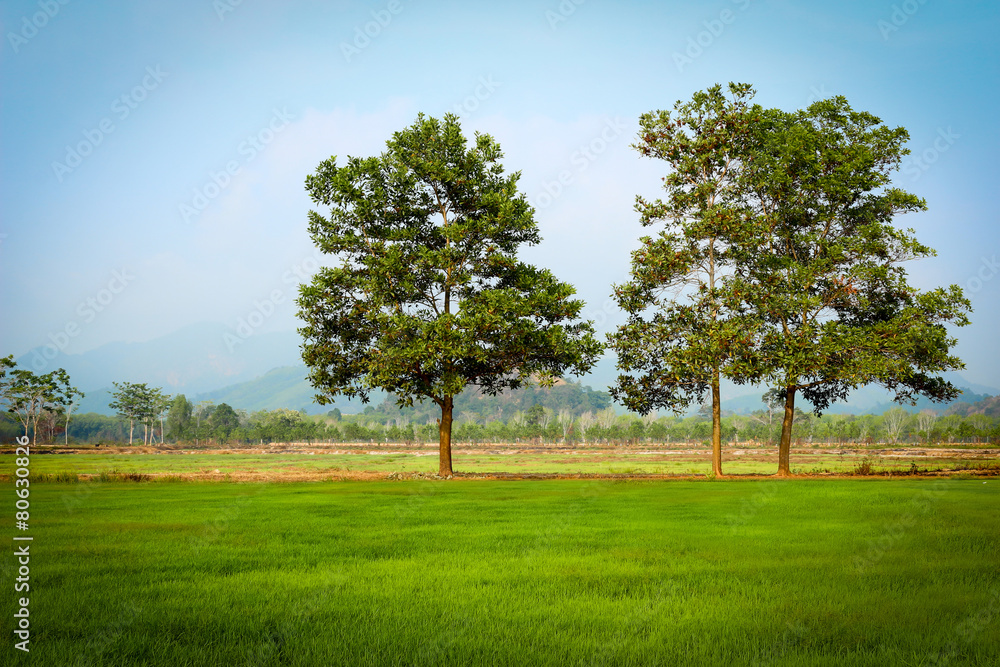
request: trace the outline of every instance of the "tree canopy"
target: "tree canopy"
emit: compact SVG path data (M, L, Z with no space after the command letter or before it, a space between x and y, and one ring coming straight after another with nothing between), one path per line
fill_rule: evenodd
M505 174L500 147L489 135L477 134L470 147L455 115L439 120L420 115L412 126L394 134L382 156L349 159L340 167L335 157L325 161L306 180L306 189L315 204L329 208L328 216L311 210L308 229L317 246L336 260L336 266L322 268L299 294L303 357L321 403L339 394L367 399L369 391L378 387L395 395L402 406L427 397L441 408L439 474L452 475L450 442L454 396L470 384L491 395L533 380L545 384L565 373L586 373L601 351L590 322L577 321L583 306L571 285L558 281L550 271L526 264L517 258L519 248L541 241L533 210L517 187L519 173Z
M119 416L129 422L129 444L132 444L135 421L140 422L144 428L144 444L151 444L154 433L154 422L158 419L162 419L171 404L169 396L163 394L161 388L149 387L146 383L114 382L113 386L117 389L112 393L114 400L108 405L111 409L116 410ZM161 442L163 436L161 423Z
M70 384L70 378L67 372L61 368L42 375L38 375L27 369L18 368L12 355L0 359L0 401L6 404L7 411L17 417L23 427L25 436L32 432L32 444L36 443L40 432L43 418L47 424L48 438L52 436L57 425L57 418L62 417L67 433L72 408L84 394Z
M740 300L727 281L735 260L729 243L734 229L746 221L742 201L743 150L750 128L752 88L745 84L729 84L729 99L719 86L695 94L690 102L677 102L673 110L644 114L640 119L639 141L634 147L644 156L663 160L671 170L663 180L666 199L650 201L637 196L636 209L644 226L663 225L656 237L641 237L642 246L632 254L631 280L615 287L614 297L629 317L608 339L617 352L620 375L611 393L629 408L645 414L661 406L679 412L701 402L707 390L711 392L713 472L721 476L720 372L738 356L739 348L750 341L750 319L740 308Z
M745 155L746 206L754 212L740 237L735 285L746 307L760 316L761 324L755 335L753 351L732 374L737 381L761 381L775 388L785 405L779 452L779 474L789 474L789 451L797 392L813 403L817 414L855 388L876 383L894 391L896 401L912 401L921 394L935 400L951 400L961 392L936 373L965 367L949 350L955 344L946 327L968 325L969 303L957 285L922 292L909 285L902 262L935 255L933 250L917 241L913 231L895 227L895 216L927 209L924 200L892 185L892 175L906 154L907 130L888 127L872 114L853 110L844 97L833 97L792 113L769 109L761 116Z
M673 170L663 181L669 197L665 202L637 200L644 225L667 219L668 227L633 254L632 281L616 288L616 297L630 320L609 338L619 354L620 378L613 392L630 407L644 412L656 406L684 409L710 387L717 405L719 372L738 382L762 382L772 387L785 406L779 447L779 474L789 474L789 451L797 392L812 402L818 413L859 386L875 383L894 391L896 401L911 401L922 395L938 401L954 398L960 392L936 373L964 367L950 351L955 342L946 327L967 325L970 305L957 285L921 292L908 284L903 261L931 256L935 252L893 224L897 215L926 209L924 200L893 186L891 176L907 153L905 128L890 128L870 113L854 111L842 96L820 101L793 113L748 104L754 91L746 84L730 84L731 101L716 86L675 107L675 115L665 112L642 116L639 150L668 162Z

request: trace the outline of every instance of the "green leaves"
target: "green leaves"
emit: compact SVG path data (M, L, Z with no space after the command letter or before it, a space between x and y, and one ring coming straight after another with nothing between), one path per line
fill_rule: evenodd
M631 281L615 288L615 297L630 319L609 337L623 373L612 393L630 407L644 412L658 406L682 410L700 398L719 372L738 382L762 382L775 386L787 403L782 438L782 470L786 472L795 393L810 399L818 412L863 384L878 383L896 392L896 400L912 400L919 394L942 400L955 396L956 388L932 374L963 366L948 350L955 344L946 327L967 325L969 305L958 286L922 293L908 285L901 261L934 255L934 251L894 225L894 216L927 208L923 199L890 185L906 151L904 128L889 128L870 113L854 111L843 96L821 101L793 113L751 106L752 87L730 83L728 99L719 86L695 94L690 102L678 102L673 110L642 115L639 153L666 161L671 169L663 180L666 200L636 200L643 225L664 224L663 230L633 253Z
M8 412L17 416L21 422L27 436L29 427L34 428L33 443L37 438L39 420L43 414L67 415L77 399L85 397L83 393L71 385L68 373L61 368L39 376L27 369L17 368L13 355L0 359L0 398L6 405Z
M518 386L530 377L544 378L587 371L602 351L589 322L576 322L583 307L571 285L559 282L549 273L518 261L518 248L540 242L532 209L517 188L519 173L504 174L499 146L489 135L477 135L470 146L453 114L438 120L420 115L412 126L393 135L381 157L349 158L343 168L331 157L306 179L306 188L315 203L328 208L328 213L309 212L309 231L318 247L333 257L336 266L322 269L299 293L299 316L303 321L303 356L322 403L339 394L366 398L371 389L380 388L395 394L402 405L428 397L442 404L468 384L479 385L487 394Z
M933 255L933 251L893 224L896 215L925 209L924 200L889 185L892 173L908 151L902 146L908 136L903 128L887 128L873 115L852 110L844 97L821 101L791 115L774 109L766 113L770 124L785 131L765 133L752 147L753 159L745 181L751 206L765 214L758 217L757 243L744 242L741 278L746 281L747 305L766 316L766 326L760 337L758 362L745 378L801 387L819 411L829 405L828 397L845 395L848 389L874 382L898 389L898 398L912 397L907 384L921 372L961 367L961 362L947 354L948 340L928 333L945 321L963 325L968 306L957 287L929 298L908 286L900 261ZM918 380L922 393L939 385ZM916 344L916 335L936 342L931 346ZM945 397L950 392L933 390L930 396Z
M644 413L661 406L680 412L699 400L727 365L738 361L740 352L751 340L754 318L744 310L731 279L739 256L732 240L740 238L749 215L742 197L743 147L751 140L752 118L760 112L749 104L754 90L747 84L730 84L728 98L719 85L694 95L691 102L678 102L673 110L644 114L640 119L640 141L633 147L644 156L663 159L670 169L664 180L665 200L636 199L636 209L643 225L663 224L658 236L641 238L642 246L633 253L630 282L616 286L614 296L621 308L629 314L629 320L608 338L618 355L621 374L611 393L630 408Z
M110 408L116 411L121 418L130 421L130 445L132 441L132 426L136 420L144 425L146 430L145 437L151 442L153 422L162 415L170 407L170 397L163 394L161 388L149 387L146 383L114 382L115 391L111 393L114 400L109 404Z
M887 127L871 114L853 111L843 97L836 97L792 114L770 109L763 115L767 131L758 133L748 146L743 184L747 207L754 211L752 231L736 243L740 257L738 276L746 306L762 317L752 354L733 379L766 383L779 388L788 399L782 434L779 472L787 474L792 422L788 417L796 391L812 402L818 414L859 386L876 383L895 391L895 400L911 401L921 394L940 401L956 396L956 389L933 373L964 367L948 350L955 342L947 335L945 324L966 325L969 304L957 286L924 294L909 286L901 261L934 255L934 251L894 225L896 215L926 209L924 200L891 186L892 174L908 151L903 146L908 137L904 129Z

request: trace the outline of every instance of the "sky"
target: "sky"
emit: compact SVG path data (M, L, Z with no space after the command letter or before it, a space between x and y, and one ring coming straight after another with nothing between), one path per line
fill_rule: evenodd
M1000 386L995 334L1000 327L1000 237L996 217L999 3L871 0L832 3L750 0L698 2L515 1L511 2L182 0L89 3L78 0L14 0L0 7L0 357L48 344L53 355L77 354L113 342L145 342L197 323L217 322L238 336L296 329L296 288L323 262L308 238L305 179L325 158L379 155L392 133L411 125L418 114L458 113L467 136L487 132L501 144L506 170L521 172L520 188L535 207L543 241L522 256L575 286L599 332L611 331L623 318L610 299L611 285L627 280L630 255L644 231L633 208L636 195L656 198L666 167L632 150L641 113L667 108L716 83L751 82L761 105L792 111L834 94L910 133L911 154L895 177L896 185L927 199L928 211L898 218L939 255L907 265L912 285L922 289L958 283L973 303L972 325L954 332L969 381Z

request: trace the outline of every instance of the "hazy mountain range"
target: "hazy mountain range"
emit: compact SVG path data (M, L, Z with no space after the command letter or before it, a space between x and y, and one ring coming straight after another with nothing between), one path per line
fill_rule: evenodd
M345 413L359 412L364 406L361 401L342 399L323 407L314 402L315 391L306 380L306 370L300 359L300 336L295 332L253 333L245 337L224 324L204 323L183 328L163 337L140 343L111 343L80 354L59 353L49 360L54 348L35 348L17 360L20 366L44 373L59 367L67 369L74 385L87 394L77 412L112 413L108 408L113 381L145 382L170 394L184 393L193 402L208 400L250 411L277 408L304 409L311 414L329 411L335 406ZM849 401L830 407L832 413L880 413L893 406L889 393L876 387L865 387L851 394ZM762 408L763 387L739 386L728 383L723 386L723 409L739 413L747 413ZM612 359L604 359L581 381L599 391L606 391L618 374ZM997 388L968 382L956 372L945 377L966 391L961 400L970 403L1000 392ZM925 400L910 410L945 407ZM385 396L374 392L372 402L377 405Z

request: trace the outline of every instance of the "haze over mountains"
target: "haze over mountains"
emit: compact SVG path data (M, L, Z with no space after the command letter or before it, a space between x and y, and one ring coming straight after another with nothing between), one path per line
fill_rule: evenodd
M112 414L108 407L113 382L145 382L170 394L184 393L191 401L209 400L249 411L280 408L303 409L312 414L328 411L336 407L345 413L360 412L365 406L360 400L340 398L333 404L322 406L312 401L315 392L305 379L307 372L301 361L299 347L301 339L295 331L256 333L244 337L230 327L214 323L203 323L185 327L165 336L141 343L111 343L80 354L59 353L55 347L35 348L17 360L20 366L42 373L61 367L68 371L74 385L87 394L78 411ZM876 387L867 387L852 393L848 402L833 405L829 413L881 413L893 406L888 393ZM765 388L727 384L723 388L723 409L746 414L763 406L760 398ZM614 359L605 358L581 382L599 391L606 391L617 375ZM1000 393L995 387L970 383L957 374L946 374L946 378L966 390L961 400L971 402ZM945 407L922 399L914 409ZM372 394L372 404L378 404L385 397L381 392Z

